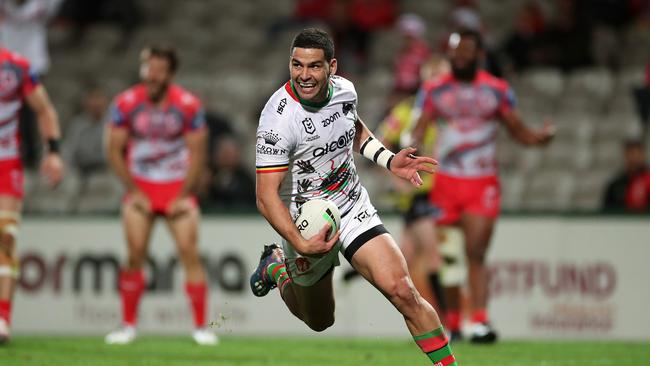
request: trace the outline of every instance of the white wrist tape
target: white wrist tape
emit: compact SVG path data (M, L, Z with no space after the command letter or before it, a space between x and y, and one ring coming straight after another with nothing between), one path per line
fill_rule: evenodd
M390 171L390 165L393 158L395 154L389 150L385 148L381 142L371 136L363 142L360 149L360 153L365 157L373 161L377 164L386 168Z

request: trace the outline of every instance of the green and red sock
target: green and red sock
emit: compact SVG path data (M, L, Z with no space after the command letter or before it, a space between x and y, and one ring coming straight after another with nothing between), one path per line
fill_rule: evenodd
M291 283L291 279L284 263L273 263L267 266L267 274L274 280L279 290L282 294L283 289L287 284Z
M432 331L418 336L413 337L416 343L429 358L435 366L459 366L448 343L448 339L444 331L442 326Z

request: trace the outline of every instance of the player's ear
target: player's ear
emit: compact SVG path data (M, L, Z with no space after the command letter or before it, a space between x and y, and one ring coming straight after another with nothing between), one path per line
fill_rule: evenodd
M330 69L330 75L334 75L336 74L337 66L337 60L334 58L333 57L329 63Z

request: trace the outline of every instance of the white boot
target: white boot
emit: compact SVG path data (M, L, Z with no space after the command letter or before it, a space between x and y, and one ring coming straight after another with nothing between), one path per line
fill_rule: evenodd
M10 329L9 325L5 319L0 318L0 345L8 342L10 338Z
M128 344L134 341L136 337L136 331L135 327L126 325L125 326L109 333L105 338L105 343L112 345L123 345Z
M198 345L206 346L217 345L219 341L215 333L211 330L205 327L201 327L194 330L191 336Z

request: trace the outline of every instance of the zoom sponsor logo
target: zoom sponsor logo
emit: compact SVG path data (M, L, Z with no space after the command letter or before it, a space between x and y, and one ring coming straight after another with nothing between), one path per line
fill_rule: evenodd
M341 117L339 112L336 112L327 118L321 121L321 123L323 127L327 127Z
M342 135L335 140L325 144L324 146L317 147L313 150L313 157L320 157L326 155L327 153L334 152L340 149L344 148L348 146L353 142L355 134L355 128L351 128Z

